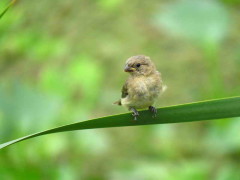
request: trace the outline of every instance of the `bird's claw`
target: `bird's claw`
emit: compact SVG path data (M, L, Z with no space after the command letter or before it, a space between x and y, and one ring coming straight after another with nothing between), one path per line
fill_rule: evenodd
M151 106L149 106L149 110L153 113L153 117L152 115L153 118L157 117L157 109L155 107Z
M139 113L137 112L133 112L132 114L134 118L134 121L137 121L137 116L139 116Z
M139 115L138 111L134 108L130 108L130 109L133 113L132 114L134 118L134 121L137 121L137 116L139 116Z

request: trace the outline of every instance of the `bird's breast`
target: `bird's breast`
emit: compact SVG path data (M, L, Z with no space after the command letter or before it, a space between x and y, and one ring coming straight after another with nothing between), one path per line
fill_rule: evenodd
M143 108L145 108L151 106L155 102L162 90L162 83L161 76L159 72L157 72L149 76L131 76L127 81L127 96L121 99L121 104L128 107Z
M132 100L138 102L152 102L156 99L159 94L161 90L161 81L159 81L159 79L155 77L136 77L132 82L131 88L129 88L129 95Z

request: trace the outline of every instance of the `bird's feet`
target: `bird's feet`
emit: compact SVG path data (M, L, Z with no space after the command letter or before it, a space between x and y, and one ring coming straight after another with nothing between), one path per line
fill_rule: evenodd
M153 117L154 119L157 115L157 109L155 107L151 106L149 106L150 113L151 112L153 113Z
M132 107L128 109L131 110L133 113L132 114L134 118L134 121L137 121L137 116L139 116L139 114L137 110L135 108Z

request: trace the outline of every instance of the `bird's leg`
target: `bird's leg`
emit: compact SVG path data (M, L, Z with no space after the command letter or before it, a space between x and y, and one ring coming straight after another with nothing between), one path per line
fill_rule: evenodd
M157 115L157 109L155 107L151 106L149 106L149 110L153 113L153 117L156 117Z
M139 114L137 110L133 107L130 107L129 110L133 112L132 115L133 115L135 122L137 120L137 116L139 116Z

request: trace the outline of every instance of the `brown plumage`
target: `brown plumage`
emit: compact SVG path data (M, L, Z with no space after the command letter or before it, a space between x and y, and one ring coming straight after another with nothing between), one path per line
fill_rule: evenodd
M157 110L152 106L157 99L161 92L165 89L162 83L161 74L157 71L155 66L148 56L141 55L133 56L129 58L126 62L125 68L125 72L129 72L130 76L129 77L123 86L121 99L114 103L120 105L125 106L133 112L134 120L137 120L137 116L139 116L137 109L149 108L150 111L154 113L154 116L156 116Z

